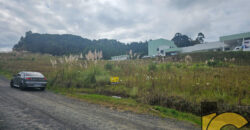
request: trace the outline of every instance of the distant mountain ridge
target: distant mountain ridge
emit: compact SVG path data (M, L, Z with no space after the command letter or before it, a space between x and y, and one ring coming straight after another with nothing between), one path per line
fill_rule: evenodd
M29 31L25 33L25 37L21 37L17 44L14 45L13 50L16 51L26 51L38 53L46 53L54 55L63 55L72 54L83 53L84 55L90 51L95 51L93 50L102 51L103 53L103 58L106 59L110 59L111 56L121 55L126 54L128 54L131 49L134 54L136 53L139 56L147 55L147 51L148 47L147 41L145 42L133 42L129 44L127 44L120 42L116 40L104 39L94 40L90 40L76 35L66 34L58 35L60 34L45 34L33 33Z

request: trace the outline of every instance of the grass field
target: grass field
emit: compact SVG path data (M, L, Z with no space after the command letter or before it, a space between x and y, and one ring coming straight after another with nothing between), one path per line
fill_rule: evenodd
M102 60L94 61L89 61L83 60L77 56L57 57L49 55L45 55L25 53L19 53L4 53L0 54L0 74L3 74L10 78L12 74L22 70L39 71L45 74L49 82L48 89L74 97L97 102L112 104L119 104L115 107L121 106L132 110L139 104L150 106L148 110L153 109L158 112L165 113L165 116L169 116L181 119L186 119L199 124L195 116L191 116L183 114L174 114L176 110L197 115L200 115L200 102L205 101L215 101L221 106L228 106L219 108L220 112L232 110L237 112L239 106L246 106L250 105L250 63L249 61L250 53L245 52L219 53L217 58L213 57L215 53L207 54L191 54L188 56L184 56L150 59L141 60L115 61L106 61ZM118 76L121 83L112 85L109 81L111 76ZM241 112L245 117L249 118L249 110ZM119 96L123 99L114 99L109 96ZM197 55L201 55L200 59ZM147 110L140 110L142 112Z

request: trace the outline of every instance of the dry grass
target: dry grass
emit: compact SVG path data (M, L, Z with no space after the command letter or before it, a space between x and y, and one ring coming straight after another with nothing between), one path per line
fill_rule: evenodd
M199 106L201 101L215 101L222 105L239 106L250 105L250 65L243 64L241 59L241 66L231 60L215 61L212 59L207 59L201 62L193 62L191 56L187 56L178 61L172 62L167 61L161 62L157 60L136 60L112 62L113 61L88 61L82 60L81 56L55 57L48 55L44 55L24 53L10 53L8 54L0 54L0 70L9 72L13 74L19 71L27 70L34 71L39 71L43 73L48 77L50 89L57 88L63 88L67 89L69 93L73 91L88 93L95 93L107 95L115 95L132 98L139 102L152 105L158 105L173 108L178 110L190 112L198 114L200 111ZM109 85L109 76L119 76L121 80L119 85Z

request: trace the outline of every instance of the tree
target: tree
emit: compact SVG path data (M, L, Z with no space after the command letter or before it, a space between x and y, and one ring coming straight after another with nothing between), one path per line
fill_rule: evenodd
M29 31L25 33L25 36L28 36L32 34L32 31Z
M192 46L193 45L191 41L192 41L192 39L185 35L183 35L180 33L176 33L174 37L173 36L172 41L174 41L175 45L178 47L183 47Z
M193 40L187 36L185 35L180 34L182 33L176 33L173 39L172 39L178 48L179 47L183 47L192 46L198 44L204 43L204 41L205 35L201 32L199 32L195 40Z
M197 36L196 41L198 41L200 43L204 43L204 39L205 37L203 33L201 32L199 32Z

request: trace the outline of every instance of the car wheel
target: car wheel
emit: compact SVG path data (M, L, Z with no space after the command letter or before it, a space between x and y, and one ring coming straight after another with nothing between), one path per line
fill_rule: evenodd
M25 86L22 84L19 85L21 90L25 90Z
M14 88L14 85L13 80L11 80L10 85L11 88Z
M45 89L45 87L40 88L41 91L44 91Z

